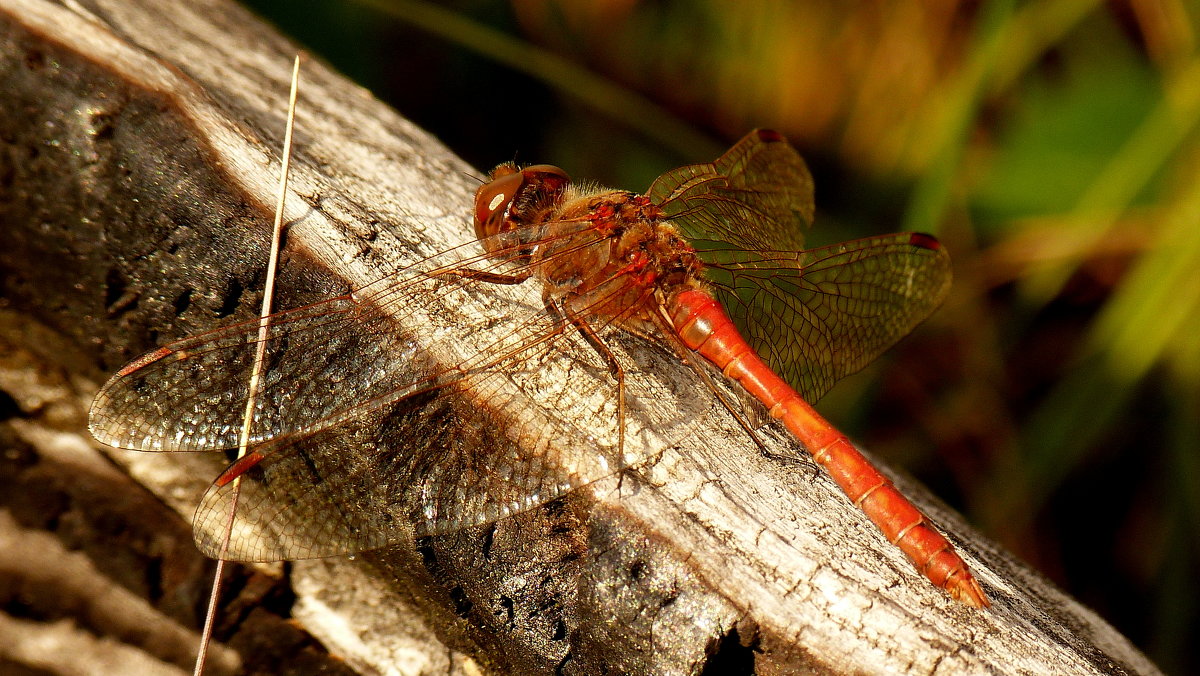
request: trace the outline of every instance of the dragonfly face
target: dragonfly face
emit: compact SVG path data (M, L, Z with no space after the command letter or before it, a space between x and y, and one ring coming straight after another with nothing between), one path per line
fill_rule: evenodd
M488 243L491 236L512 231L525 225L546 221L548 213L557 205L571 180L563 169L550 165L535 165L522 169L510 162L499 165L489 173L488 181L477 190L475 198L474 225L476 237Z

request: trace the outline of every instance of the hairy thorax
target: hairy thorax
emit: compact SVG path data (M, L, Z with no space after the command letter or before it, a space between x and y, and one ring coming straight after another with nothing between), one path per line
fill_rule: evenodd
M550 220L555 222L575 224L564 237L547 240L535 255L538 275L544 283L547 297L561 302L568 310L606 317L629 329L645 330L650 320L651 309L677 293L701 285L699 274L702 266L695 253L675 227L647 197L624 191L601 190L566 196Z

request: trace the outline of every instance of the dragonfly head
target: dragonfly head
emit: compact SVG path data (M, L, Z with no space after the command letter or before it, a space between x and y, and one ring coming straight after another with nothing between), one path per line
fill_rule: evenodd
M510 162L498 166L490 172L488 181L479 187L476 193L474 223L476 236L481 239L513 230L524 224L539 222L545 218L546 212L557 205L570 179L563 169L549 165L535 165L522 169Z

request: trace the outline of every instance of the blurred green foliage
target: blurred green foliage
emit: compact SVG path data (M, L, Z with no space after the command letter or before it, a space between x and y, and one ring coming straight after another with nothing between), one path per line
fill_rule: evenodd
M775 127L791 137L811 161L817 185L816 244L910 227L937 232L955 258L956 286L944 309L878 364L835 389L821 405L828 415L879 455L906 467L1000 541L1110 620L1169 672L1200 671L1194 648L1200 605L1193 578L1200 567L1200 149L1200 57L1195 43L1199 8L1182 0L905 2L842 3L772 0L556 0L421 2L408 0L308 3L259 0L250 4L483 169L509 158L562 165L572 174L636 190L673 165L709 159L752 126Z

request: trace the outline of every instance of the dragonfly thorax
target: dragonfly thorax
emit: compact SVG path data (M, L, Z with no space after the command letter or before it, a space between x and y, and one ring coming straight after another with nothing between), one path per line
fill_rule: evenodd
M577 192L569 188L547 227L548 234L559 230L560 236L548 236L539 247L534 257L538 277L544 284L548 297L563 301L569 310L611 318L626 326L643 324L661 298L673 295L686 288L698 288L702 266L693 249L657 206L646 197L631 192L607 190Z

